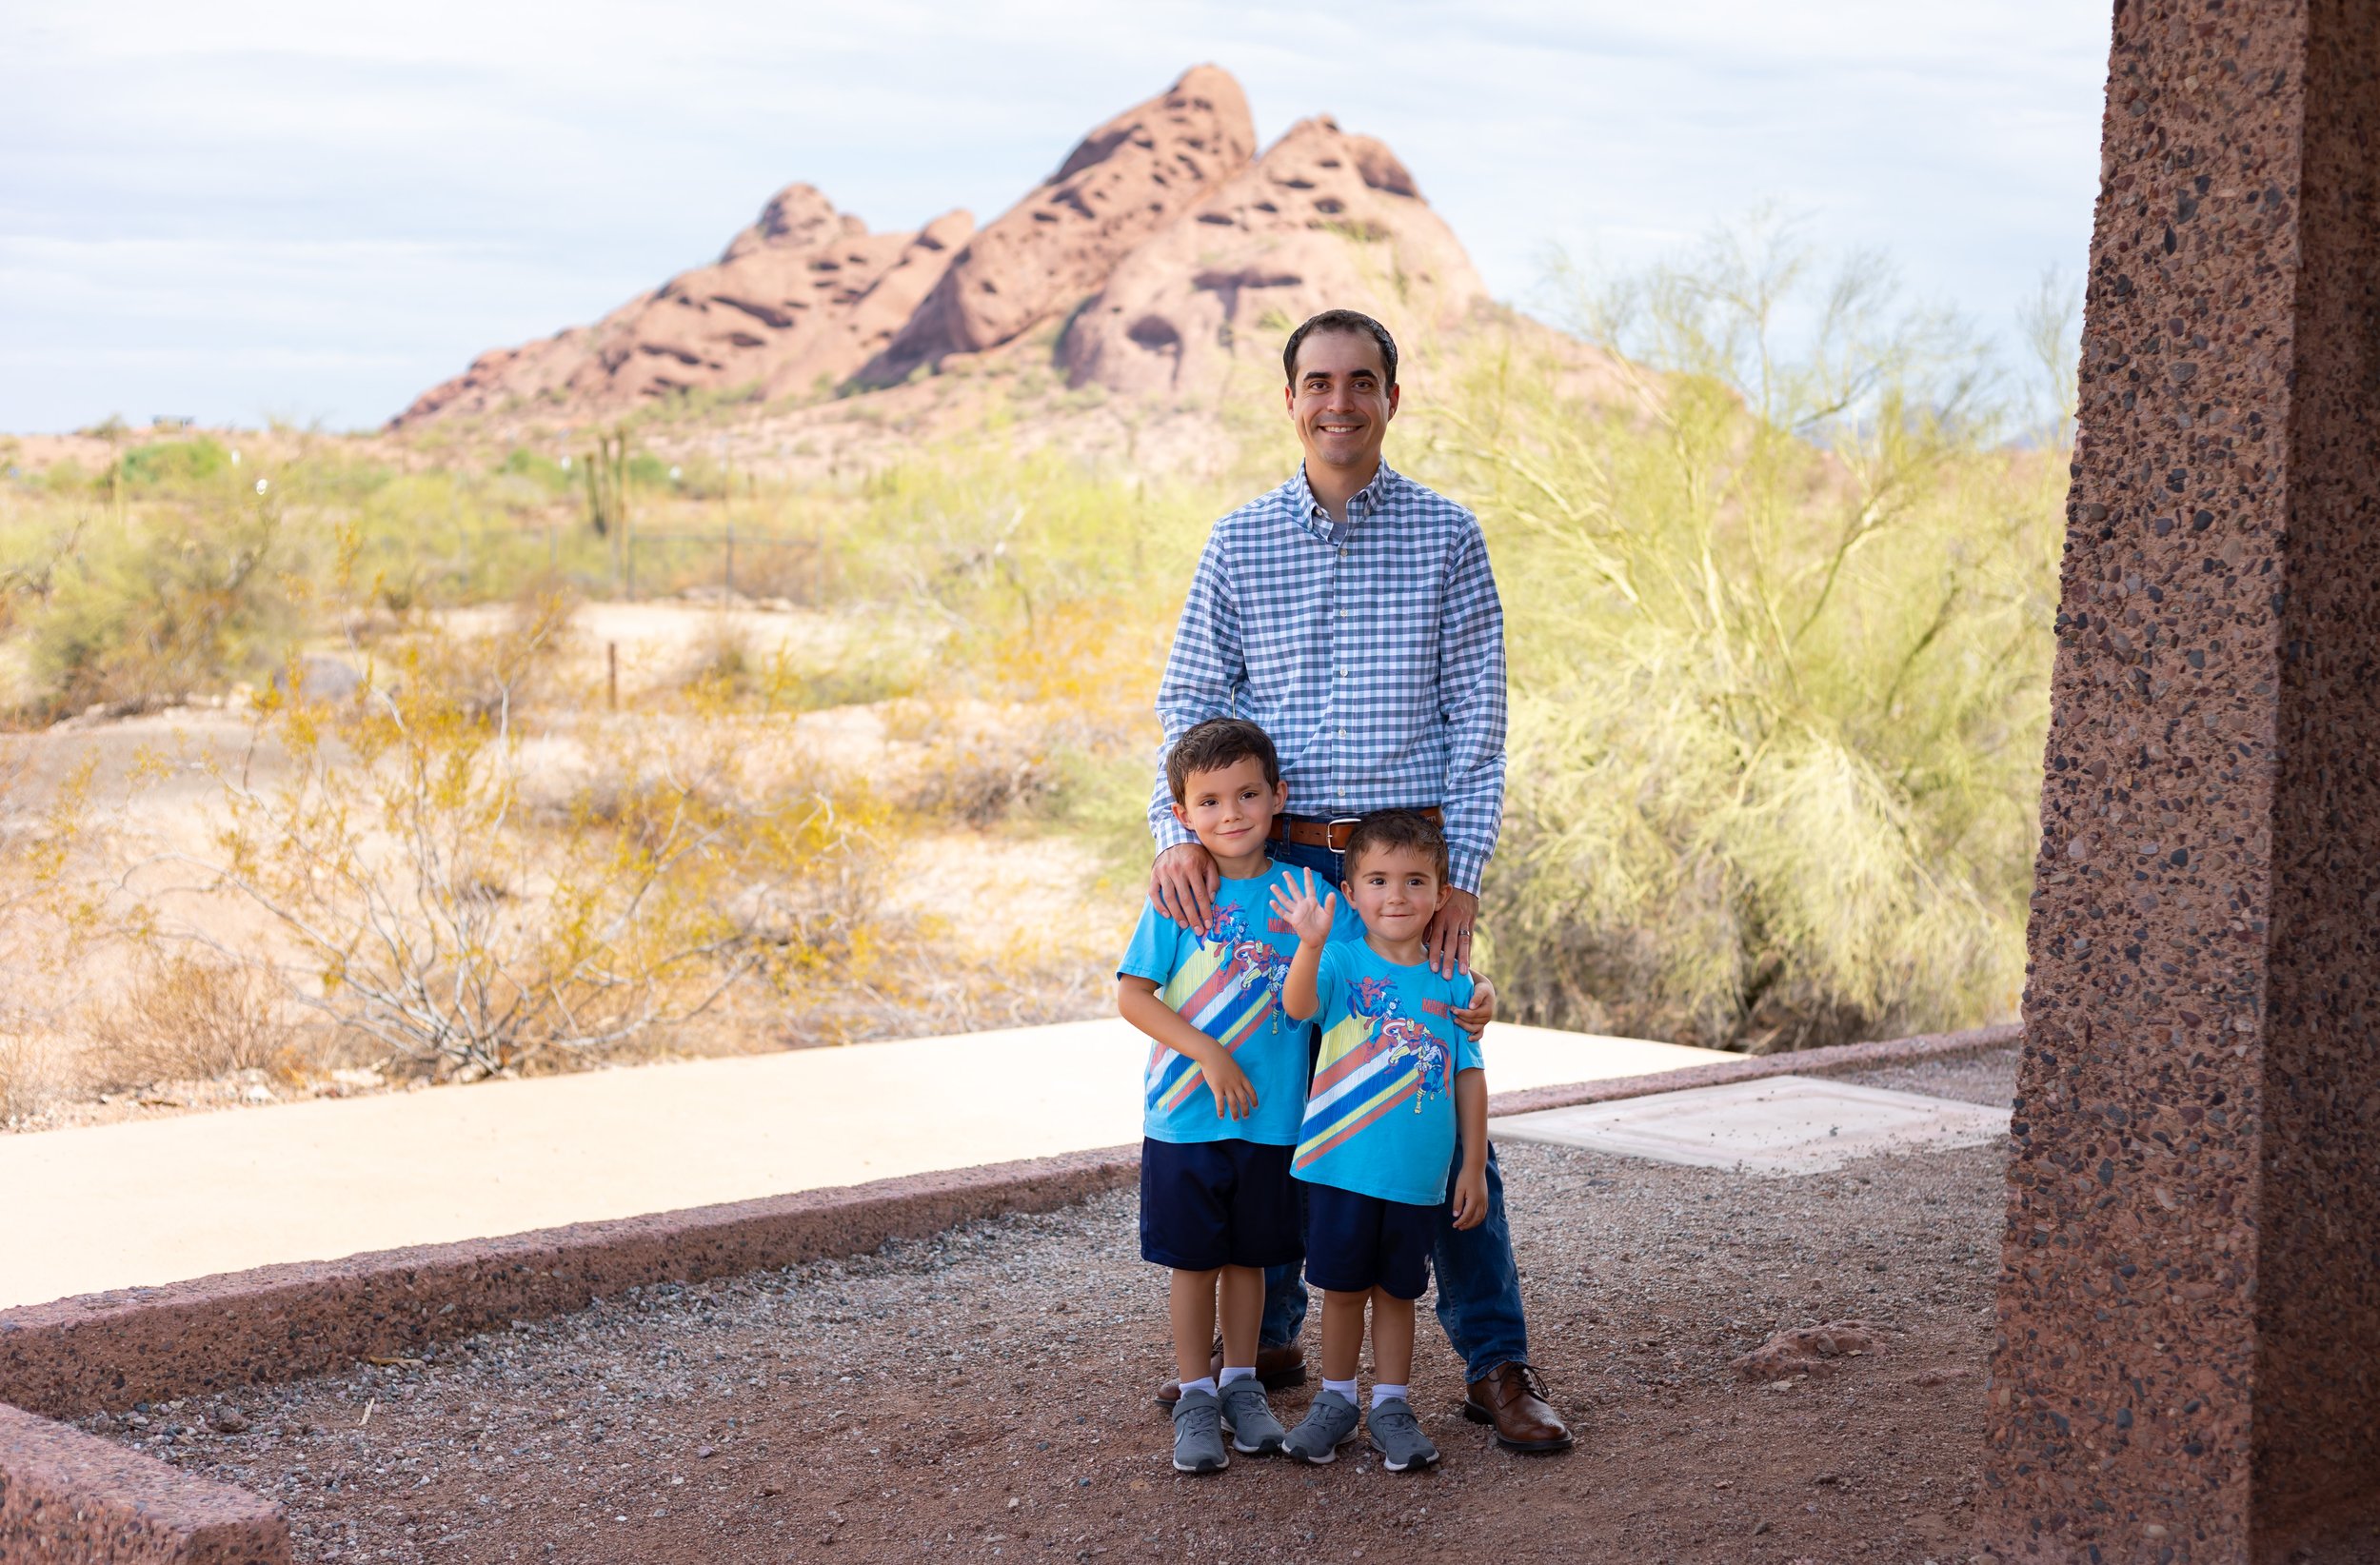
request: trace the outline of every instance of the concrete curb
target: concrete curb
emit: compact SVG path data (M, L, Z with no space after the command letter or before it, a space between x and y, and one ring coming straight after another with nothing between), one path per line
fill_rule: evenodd
M289 1565L293 1545L280 1505L235 1487L193 1476L109 1441L0 1404L0 1560L132 1565Z
M1050 1210L1127 1182L1137 1171L1137 1148L1120 1148L971 1168L490 1238L365 1254L334 1261L284 1264L146 1289L118 1290L0 1312L0 1401L55 1417L76 1417L147 1401L228 1393L245 1385L285 1380L525 1318L572 1312L601 1295L645 1283L694 1281L873 1250L892 1237L922 1237L975 1218L1007 1212Z
M304 1377L521 1319L568 1313L605 1294L660 1281L690 1282L873 1250L892 1238L921 1238L966 1221L1006 1213L1051 1210L1132 1181L1140 1149L1123 1146L489 1238L365 1254L334 1261L297 1263L0 1311L0 1561L287 1565L292 1548L279 1506L244 1491L186 1476L156 1460L49 1420ZM1755 1058L1650 1076L1493 1095L1495 1116L1627 1099L1789 1074L1828 1075L1972 1055L2021 1042L2021 1027L2013 1025Z
M1969 1056L2021 1044L2024 1031L2018 1022L1967 1031L1823 1047L1805 1051L1761 1056L1639 1077L1490 1095L1490 1115L1496 1117L1618 1100L1787 1075L1830 1076Z

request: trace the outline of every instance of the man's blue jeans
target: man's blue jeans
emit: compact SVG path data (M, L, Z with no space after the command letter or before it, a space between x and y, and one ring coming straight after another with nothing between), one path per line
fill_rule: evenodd
M1480 1225L1463 1232L1452 1226L1451 1204L1442 1214L1434 1258L1438 1317L1454 1349L1466 1364L1466 1380L1478 1380L1502 1364L1528 1361L1526 1330L1505 1210L1499 1167L1492 1145L1487 1159L1488 1216ZM1265 1307L1259 1338L1263 1346L1279 1346L1298 1341L1309 1301L1299 1263L1267 1268ZM1270 850L1275 862L1314 871L1337 891L1344 876L1340 855L1324 849L1275 842ZM1458 1171L1462 1153L1458 1146L1453 1167Z

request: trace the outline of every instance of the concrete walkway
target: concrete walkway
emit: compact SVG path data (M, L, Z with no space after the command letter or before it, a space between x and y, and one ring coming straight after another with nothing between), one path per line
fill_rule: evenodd
M1140 1138L1138 1077L1146 1043L1121 1020L1103 1020L619 1070L0 1137L0 1309L116 1287L150 1285L263 1265L510 1233L1132 1142ZM1738 1058L1686 1046L1496 1024L1484 1040L1491 1087L1502 1091L1650 1074Z

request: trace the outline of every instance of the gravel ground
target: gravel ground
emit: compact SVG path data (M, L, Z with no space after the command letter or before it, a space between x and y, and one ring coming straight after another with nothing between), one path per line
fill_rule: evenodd
M2010 1049L1971 1056L1924 1061L1914 1065L1849 1074L1835 1079L1870 1086L1943 1098L2001 1108L2009 1107L2013 1101L2018 1051Z
M184 1466L280 1498L310 1560L666 1562L924 1559L1604 1559L1746 1562L1968 1560L2002 1199L2000 1153L1989 1147L1871 1160L1833 1174L1767 1181L1553 1147L1514 1145L1501 1153L1537 1359L1581 1440L1566 1456L1514 1457L1457 1415L1461 1372L1426 1321L1415 1399L1446 1461L1436 1473L1390 1476L1359 1446L1323 1470L1247 1457L1203 1480L1171 1472L1167 1425L1148 1396L1165 1372L1162 1273L1140 1262L1129 1191L1050 1214L989 1220L861 1258L695 1286L641 1289L576 1314L441 1346L423 1358L84 1424ZM1738 1377L1731 1361L1777 1331L1848 1317L1877 1323L1880 1347L1827 1375L1764 1385ZM1876 1084L2006 1102L2013 1056L1861 1077ZM1301 1415L1310 1387L1276 1397L1284 1422Z

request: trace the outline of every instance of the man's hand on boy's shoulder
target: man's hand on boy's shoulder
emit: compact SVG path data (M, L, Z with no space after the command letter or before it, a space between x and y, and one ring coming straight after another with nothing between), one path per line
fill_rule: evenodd
M1469 1003L1452 1012L1458 1026L1476 1040L1496 1017L1497 998L1493 981L1486 974L1473 974L1474 987Z
M1425 930L1423 938L1430 967L1441 976L1469 971L1478 902L1476 893L1458 888L1449 888L1445 900Z
M1148 899L1158 911L1181 925L1204 936L1211 928L1216 895L1220 888L1220 875L1209 851L1198 842L1177 844L1160 852L1153 862Z

